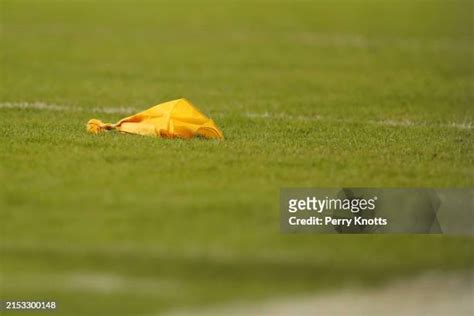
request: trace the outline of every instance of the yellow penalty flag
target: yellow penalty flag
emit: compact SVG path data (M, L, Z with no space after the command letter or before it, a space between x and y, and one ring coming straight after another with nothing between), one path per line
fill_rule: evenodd
M119 132L149 136L169 138L191 138L195 136L199 136L210 139L223 139L224 137L221 131L213 121L203 114L192 104L187 100L183 98L156 105L144 111L125 118L114 124L106 123L96 119L92 119L87 122L87 131L96 134L108 130L118 130Z

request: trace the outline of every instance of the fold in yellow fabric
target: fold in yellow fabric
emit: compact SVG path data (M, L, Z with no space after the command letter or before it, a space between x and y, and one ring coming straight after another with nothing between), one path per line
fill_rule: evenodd
M106 123L96 119L92 119L87 122L87 131L95 134L109 130L118 130L119 132L167 138L190 138L199 136L210 139L223 139L224 137L221 131L213 121L203 114L192 104L187 100L183 98L159 104L139 113L125 118L114 124Z

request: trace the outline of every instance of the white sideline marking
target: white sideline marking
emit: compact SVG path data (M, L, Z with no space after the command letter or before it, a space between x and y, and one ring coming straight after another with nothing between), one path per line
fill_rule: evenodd
M354 124L358 123L363 124L372 124L386 126L415 127L419 126L424 127L452 128L463 129L472 129L474 124L470 121L462 122L450 122L442 124L432 124L407 120L400 121L392 120L384 120L376 121L372 120L366 121L362 121L339 119L322 118L320 115L312 116L296 116L283 113L278 114L265 112L261 113L246 112L242 115L249 118L264 119L282 119L306 121L320 121L340 123ZM129 107L97 107L87 108L71 106L65 106L40 102L20 102L16 103L8 102L0 103L0 109L29 109L54 111L77 112L88 112L114 114L132 114L141 110ZM220 117L225 116L225 114L216 114L212 116Z
M123 293L137 293L146 294L153 293L160 296L175 296L176 289L181 287L179 280L153 277L136 277L118 274L104 273L100 271L74 271L70 272L63 272L32 274L16 274L14 282L7 282L4 288L8 290L33 289L45 289L67 291L86 291L104 294Z
M288 316L295 315L304 316L323 315L346 316L372 316L379 315L394 316L403 315L408 316L429 315L433 316L456 315L468 316L473 315L474 309L472 302L472 274L448 274L441 272L435 273L433 272L422 276L403 280L393 281L384 286L372 288L354 287L340 287L329 291L290 297L275 297L254 302L236 301L225 304L191 309L176 309L160 315L173 316L218 316L222 315L231 316Z

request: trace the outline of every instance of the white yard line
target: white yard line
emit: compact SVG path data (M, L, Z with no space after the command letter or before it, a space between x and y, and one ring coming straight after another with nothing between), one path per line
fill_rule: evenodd
M436 274L431 274L409 280L401 280L379 288L355 288L298 297L275 298L253 303L239 302L207 308L171 311L164 316L216 316L220 315L233 316L291 316L295 315L302 316L324 315L339 316L373 316L377 315L394 316L402 315L407 316L417 316L421 315L440 316L448 315L469 316L474 314L472 275L449 275L441 272Z
M473 122L468 121L464 122L451 122L440 124L431 124L422 122L418 122L407 120L402 120L398 121L394 120L381 120L377 121L375 120L361 121L346 119L338 119L324 118L318 115L316 116L296 116L290 115L283 113L278 114L274 114L266 112L262 113L256 113L248 112L243 115L250 118L269 119L283 119L305 121L321 121L339 123L358 124L372 124L386 126L416 127L422 126L429 127L436 127L466 129L472 129L474 126Z
M52 104L41 102L20 102L16 103L8 102L0 103L0 109L24 109L45 110L52 111L75 112L88 112L99 113L122 114L132 114L139 111L137 109L129 107L97 107L87 108L71 106L67 106Z
M298 116L281 113L270 113L268 112L260 113L247 112L240 115L248 118L255 119L281 119L305 121L321 121L338 123L357 124L366 124L386 126L415 127L428 127L447 128L468 129L472 129L474 126L473 122L469 121L463 122L449 122L441 124L432 124L424 122L416 122L408 120L403 120L399 121L395 120L377 120L362 121L343 119L338 119L324 118L318 115L314 116ZM53 111L76 112L89 112L96 113L119 114L126 114L130 115L140 111L139 109L130 107L93 107L89 108L51 104L40 102L19 102L17 103L9 102L0 103L0 109L29 109ZM219 117L227 116L224 114L220 113L212 116Z

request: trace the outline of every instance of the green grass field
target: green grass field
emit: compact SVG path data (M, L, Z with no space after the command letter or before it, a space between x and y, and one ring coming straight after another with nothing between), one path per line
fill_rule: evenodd
M364 236L334 235L286 235L279 232L279 188L284 187L339 187L343 186L384 187L462 187L474 185L473 91L474 85L474 5L473 1L411 0L355 1L9 1L1 0L0 171L1 299L58 301L58 315L156 315L178 308L195 308L215 304L321 292L353 284L369 286L428 271L457 271L473 269L472 237L407 235ZM85 133L85 124L90 117L114 122L127 115L123 113L101 113L98 108L131 108L142 111L152 105L185 96L216 121L226 135L226 141L168 140L110 133L95 136ZM42 102L49 106L20 108L20 102Z

